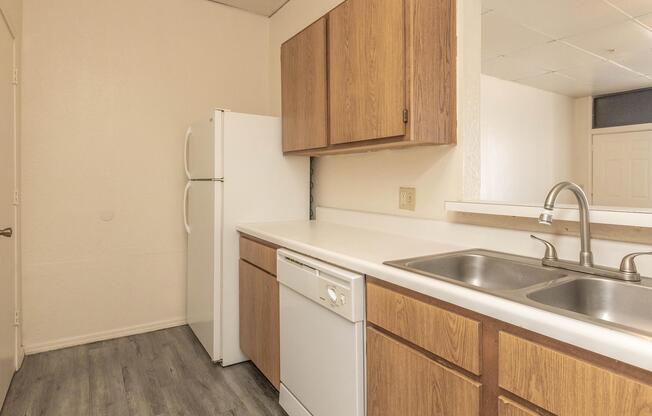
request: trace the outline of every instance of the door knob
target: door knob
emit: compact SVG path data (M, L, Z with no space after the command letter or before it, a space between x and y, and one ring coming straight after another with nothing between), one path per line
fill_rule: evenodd
M0 236L9 238L12 237L13 233L13 232L12 228L7 228L0 230Z

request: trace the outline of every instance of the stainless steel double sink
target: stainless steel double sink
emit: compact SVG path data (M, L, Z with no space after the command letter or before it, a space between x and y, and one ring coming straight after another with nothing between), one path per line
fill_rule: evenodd
M645 278L639 283L630 283L542 266L540 260L487 250L474 249L465 251L386 262L385 264L426 276L450 282L541 309L604 326L620 329L652 338L652 279Z

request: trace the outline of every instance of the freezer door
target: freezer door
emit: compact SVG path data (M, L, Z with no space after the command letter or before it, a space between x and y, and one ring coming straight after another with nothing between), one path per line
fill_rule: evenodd
M185 148L185 166L188 179L196 180L207 179L219 179L223 178L223 168L222 164L224 112L220 110L214 112L208 117L193 124L186 133Z
M221 279L221 252L222 182L214 181L192 181L188 190L187 205L188 246L187 277L187 317L188 323L195 334L211 357L212 361L219 361L221 357L220 323Z

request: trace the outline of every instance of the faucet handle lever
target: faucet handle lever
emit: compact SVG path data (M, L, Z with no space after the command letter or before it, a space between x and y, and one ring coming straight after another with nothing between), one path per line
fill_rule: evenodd
M636 257L643 255L652 255L652 252L639 252L637 253L632 253L625 256L622 260L620 266L620 271L624 273L631 274L638 274L638 271L635 262Z
M558 259L557 252L553 244L552 244L546 240L541 238L534 235L530 235L531 238L538 241L542 243L546 246L546 249L545 254L543 258L545 260L556 260Z

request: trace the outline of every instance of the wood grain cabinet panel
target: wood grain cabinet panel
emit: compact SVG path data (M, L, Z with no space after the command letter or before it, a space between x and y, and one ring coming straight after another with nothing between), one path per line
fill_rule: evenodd
M437 144L451 144L456 142L456 63L457 43L455 19L456 9L455 0L408 0L407 5L408 49L407 54L411 59L407 61L409 86L408 93L410 100L409 135L412 140Z
M367 317L368 321L419 346L452 363L477 375L481 374L480 363L480 353L481 337L480 323L476 321L407 296L373 283L367 283Z
M498 416L539 416L539 414L532 411L524 407L519 404L504 397L500 395L498 405Z
M327 128L327 56L326 19L323 17L283 44L281 48L282 100L282 124L283 152L322 148L328 145Z
M613 416L617 415L640 416L652 416L652 380L647 385L581 360L519 337L500 331L499 336L499 386L559 416Z
M452 370L441 365L422 354L372 328L367 328L368 416L478 416L480 403L480 384Z
M277 261L276 256L276 249L245 237L241 236L239 241L240 257L250 263L258 267L275 276L276 274Z
M241 259L239 265L240 279L239 288L240 320L240 346L242 350L277 389L280 387L280 340L279 317L279 294L278 283L275 277Z
M405 0L348 0L329 13L329 57L330 143L338 144L405 135L406 128L402 112L406 109L405 18Z
M284 152L315 156L434 144L456 144L456 57L457 49L455 0L345 0L326 15L284 44L281 53Z

